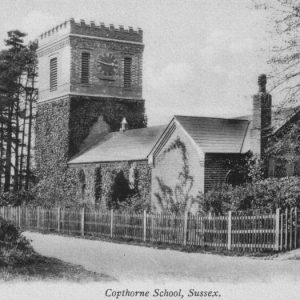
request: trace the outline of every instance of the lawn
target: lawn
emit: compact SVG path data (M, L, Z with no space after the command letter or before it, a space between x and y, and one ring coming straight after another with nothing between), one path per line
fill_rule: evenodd
M46 257L35 254L28 262L24 264L20 264L5 266L0 267L0 282L15 281L53 281L60 280L58 281L85 282L99 282L110 281L114 280L112 277L87 270L81 266L76 265L64 262L58 259Z

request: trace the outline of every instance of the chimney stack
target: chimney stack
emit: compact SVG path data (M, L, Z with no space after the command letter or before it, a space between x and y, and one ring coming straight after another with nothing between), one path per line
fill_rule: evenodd
M267 78L265 74L261 74L258 78L258 93L253 96L253 113L252 117L251 138L251 149L254 155L255 155L262 159L264 158L267 145L268 135L271 129L272 102L272 98L270 94L266 92L266 88Z
M125 132L128 128L128 124L126 119L124 116L121 123L120 131L123 132Z

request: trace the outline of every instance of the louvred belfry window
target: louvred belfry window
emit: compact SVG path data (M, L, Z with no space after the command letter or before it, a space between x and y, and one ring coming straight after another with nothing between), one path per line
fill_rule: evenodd
M90 53L82 53L81 58L81 83L86 84L90 83L89 82L89 67L90 57Z
M130 88L131 86L131 77L132 59L129 57L125 57L124 60L124 87L126 88Z
M52 58L50 61L50 91L53 91L57 89L57 58Z

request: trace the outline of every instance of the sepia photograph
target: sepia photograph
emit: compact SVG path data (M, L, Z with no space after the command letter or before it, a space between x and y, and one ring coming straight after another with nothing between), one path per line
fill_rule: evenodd
M0 0L0 299L15 300L63 300L218 299L223 300L300 299L300 0Z

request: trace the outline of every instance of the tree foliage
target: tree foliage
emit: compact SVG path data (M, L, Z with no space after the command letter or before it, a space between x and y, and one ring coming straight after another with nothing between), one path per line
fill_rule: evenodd
M252 0L255 5L255 8L264 10L269 23L270 43L270 56L268 62L272 66L272 71L270 75L272 89L282 101L275 117L279 121L286 121L288 117L286 113L288 106L290 111L289 115L299 114L300 84L300 14L300 0ZM284 126L284 131L271 137L269 143L268 155L273 157L277 160L289 164L293 164L300 156L299 141L300 125L299 120L293 120L288 126Z
M267 16L269 16L269 27L272 40L271 44L271 56L268 62L272 65L273 69L271 76L273 84L273 88L283 89L285 97L285 103L298 102L300 91L300 67L299 69L300 61L300 43L299 39L300 29L300 0L267 0L263 1L259 0L253 0L256 8L266 10Z
M32 176L32 142L34 126L35 105L37 98L36 77L37 79L37 57L36 55L37 43L33 42L25 45L23 39L26 35L18 30L8 31L8 37L5 41L6 49L0 51L0 86L1 88L0 107L0 188L5 192L13 191L17 192L23 189L28 190Z

